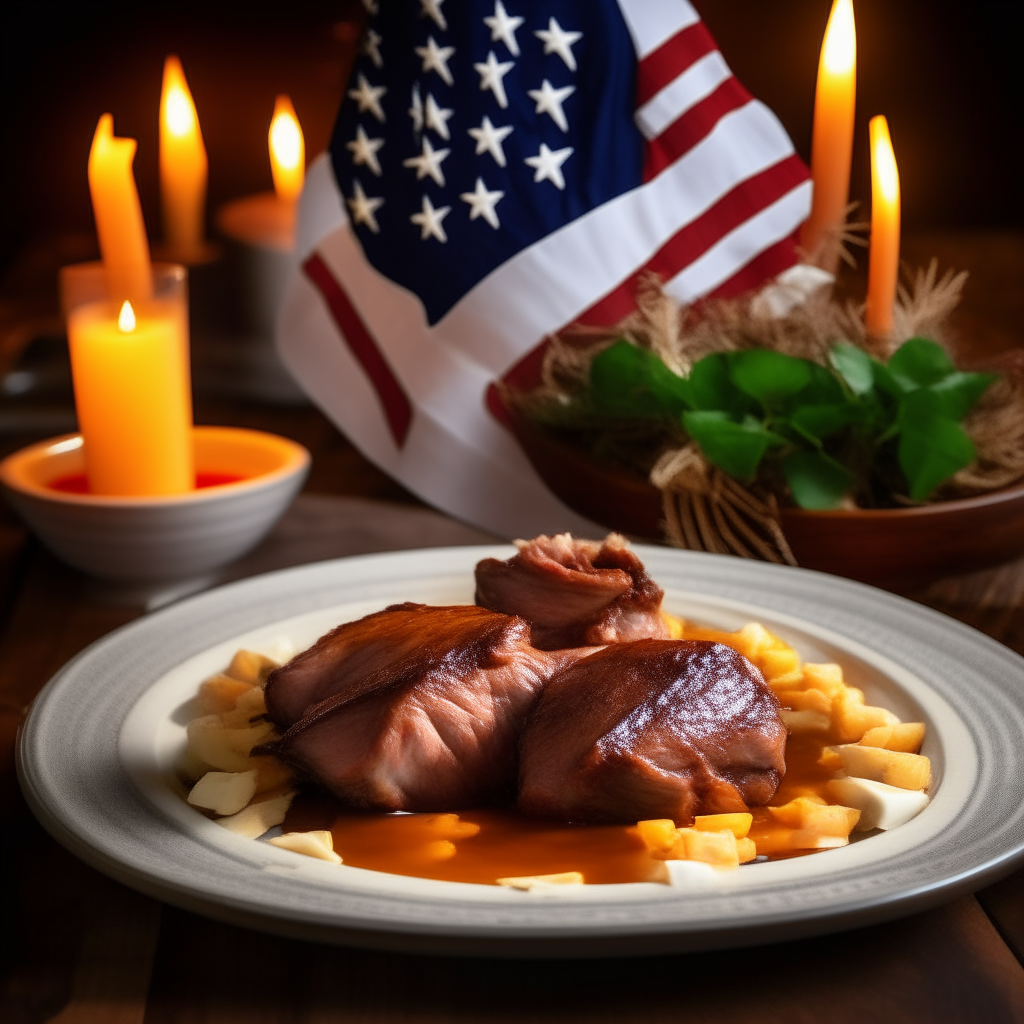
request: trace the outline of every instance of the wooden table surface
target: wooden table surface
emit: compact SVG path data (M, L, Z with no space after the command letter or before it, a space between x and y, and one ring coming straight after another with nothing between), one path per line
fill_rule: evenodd
M507 961L402 955L317 945L279 938L215 922L153 901L106 879L65 852L36 823L20 796L12 765L16 727L35 694L61 665L90 642L141 614L141 610L106 605L88 582L44 552L11 514L0 507L0 810L8 867L1 875L0 1019L7 1024L51 1020L121 1024L277 1024L441 1024L445 1022L715 1022L719 1024L890 1021L1024 1021L1024 869L972 896L900 921L827 937L728 952L596 961ZM306 496L280 531L235 574L398 543L418 544L471 542L480 535L430 512L359 456L320 414L309 408L268 407L238 400L208 399L198 404L198 420L265 427L300 439L313 451L314 467ZM965 350L987 354L1019 344L1024 237L935 235L923 245L991 277L989 287L975 285L964 310ZM1024 654L1024 562L966 577L946 579L911 597L974 626ZM8 428L0 438L0 449L11 450L31 440L37 420L22 433ZM5 351L4 306L0 301L0 358Z

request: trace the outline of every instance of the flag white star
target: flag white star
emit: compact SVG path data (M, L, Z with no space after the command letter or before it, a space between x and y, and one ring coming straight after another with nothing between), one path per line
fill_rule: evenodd
M480 155L489 152L500 167L506 167L506 160L502 145L503 140L513 132L513 126L507 126L495 127L487 116L483 116L480 128L471 128L466 131L476 140L475 155Z
M460 198L470 205L470 221L482 216L495 230L501 226L495 210L496 203L506 194L501 190L488 191L481 177L477 177L475 191L460 194Z
M374 234L379 233L379 227L375 215L376 210L386 202L383 197L367 197L359 179L354 179L354 193L352 198L346 200L351 212L354 223L366 225Z
M500 0L496 0L494 16L483 17L484 23L491 29L491 42L502 41L514 56L519 56L520 52L514 32L524 23L524 18L520 16L509 16Z
M540 90L529 90L528 95L536 101L535 113L540 114L545 113L549 115L559 128L565 133L568 129L568 122L562 107L563 102L575 91L575 87L570 85L557 89L553 88L550 82L544 78Z
M361 125L357 126L356 139L345 144L352 153L352 160L355 165L365 165L377 176L383 174L377 157L377 153L386 141L382 138L369 138Z
M412 90L411 107L407 111L413 122L413 129L415 133L421 132L424 124L424 112L418 83L414 83Z
M552 152L545 143L541 143L538 156L525 158L525 163L535 168L534 182L538 183L545 180L550 180L559 190L564 190L565 183L561 168L562 164L573 154L573 147L568 147Z
M388 90L383 86L371 86L364 75L360 73L357 78L358 88L349 90L348 95L356 101L360 113L370 112L381 122L385 122L385 114L380 102L381 98Z
M421 240L427 240L431 235L443 243L447 243L447 237L442 225L443 220L451 210L450 206L434 208L428 196L423 195L421 212L411 215L410 221L421 227Z
M447 62L455 52L455 47L438 47L433 37L429 35L426 47L415 47L415 53L423 59L422 70L424 74L434 71L441 77L444 82L450 86L453 84L453 77L448 67Z
M370 27L366 32L362 43L361 52L370 57L374 64L379 70L383 65L383 60L379 49L380 44L383 40L382 36Z
M439 186L444 186L445 182L444 176L440 166L442 162L450 153L450 149L433 150L428 138L424 137L422 141L423 148L421 155L403 160L403 166L416 169L418 181L429 175Z
M563 30L553 16L549 20L548 30L536 30L533 34L544 42L544 52L546 56L556 52L561 57L570 70L577 71L576 61L571 49L572 45L582 38L582 32Z
M449 108L442 108L437 104L432 95L428 93L425 108L425 125L434 131L443 139L449 140L450 133L446 123L453 115L453 110Z
M494 53L490 50L486 63L477 63L473 66L481 76L480 89L492 91L500 107L505 108L509 105L502 79L514 66L514 62L498 62Z
M440 9L445 0L420 0L421 8L421 16L426 17L430 17L438 26L442 30L446 30L448 26L445 18Z

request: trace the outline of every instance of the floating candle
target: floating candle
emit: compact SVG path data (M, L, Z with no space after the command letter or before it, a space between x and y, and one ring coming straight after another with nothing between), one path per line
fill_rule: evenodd
M160 109L160 133L159 162L165 241L175 257L186 263L198 262L206 256L203 243L208 164L196 109L178 56L171 55L165 61Z
M830 234L834 236L844 222L848 199L853 140L856 85L856 36L852 0L834 0L821 51L816 91L812 148L813 197L811 214L802 229L801 245L809 255L818 257L828 271L834 271L838 262L838 246L827 246Z
M191 399L187 363L183 357L182 318L174 302L148 300L135 307L129 302L93 302L77 307L68 315L68 334L77 414L84 441L84 450L90 493L104 495L138 496L172 494L191 490L195 483L191 437Z
M88 177L100 248L106 272L110 297L119 302L128 299L136 303L146 300L152 295L153 285L148 243L132 168L137 142L133 139L113 137L113 115L105 114L99 119L89 155Z
M868 335L874 338L885 338L891 333L898 278L900 245L901 203L899 176L886 117L876 116L869 123L870 139L872 188L871 232L870 239L866 324Z

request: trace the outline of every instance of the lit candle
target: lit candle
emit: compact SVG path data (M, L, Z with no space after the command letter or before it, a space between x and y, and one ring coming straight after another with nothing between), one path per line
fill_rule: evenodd
M875 116L869 123L871 157L872 199L866 325L868 336L875 338L885 338L891 333L898 278L901 222L899 176L887 122L885 116Z
M202 259L208 164L195 106L178 57L171 55L165 61L160 109L159 163L165 240L172 253L183 262L195 262Z
M137 145L134 139L114 137L112 115L104 114L99 120L90 151L88 166L88 177L100 248L107 276L111 297L119 302L129 299L138 303L150 298L153 288L149 249L138 195L132 171L132 165Z
M829 236L835 237L844 220L848 198L853 141L856 82L856 36L852 0L834 0L821 51L815 101L812 152L813 197L811 215L802 229L801 244L806 253L826 264L825 269L834 271L838 262L838 245L828 246Z
M290 99L287 95L279 95L276 100L274 113L268 135L268 142L273 180L276 194L284 202L295 203L302 190L304 178L305 154L303 134Z
M186 362L182 358L182 323L175 309L165 302L150 299L133 307L132 302L90 302L71 311L68 318L68 337L79 426L84 439L84 451L90 490L93 494L127 496L164 495L190 491L195 485L191 432L191 396Z

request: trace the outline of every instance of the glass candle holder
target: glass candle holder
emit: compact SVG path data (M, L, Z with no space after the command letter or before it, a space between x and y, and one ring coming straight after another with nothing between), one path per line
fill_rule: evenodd
M176 263L153 265L154 295L133 305L111 296L102 262L65 266L60 273L60 299L67 327L77 414L83 439L89 492L109 496L143 496L181 493L194 489L195 477L192 449L192 415L189 346L187 270Z

